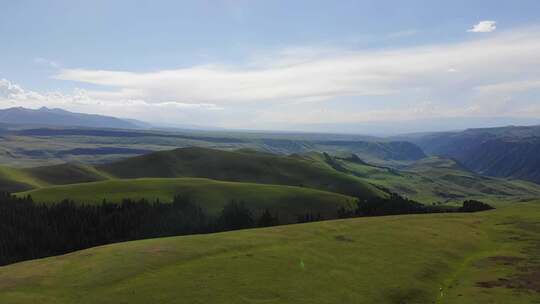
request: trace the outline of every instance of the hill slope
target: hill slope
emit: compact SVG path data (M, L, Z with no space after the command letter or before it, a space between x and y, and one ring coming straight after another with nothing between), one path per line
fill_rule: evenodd
M523 181L486 177L473 173L456 162L449 159L434 157L417 161L400 171L385 167L371 165L352 155L332 156L315 152L299 155L283 156L249 150L225 151L200 148L183 148L174 150L153 153L95 167L84 165L70 164L20 169L0 167L0 190L18 192L58 185L121 179L144 178L150 177L161 178L196 177L227 181L299 186L366 198L374 196L386 196L384 192L376 187L392 191L424 203L449 203L470 199L488 200L493 203L523 200L540 197L540 185Z
M17 192L54 185L70 184L77 183L97 181L104 180L110 178L106 173L100 172L91 166L76 164L63 164L58 165L28 168L13 168L0 166L0 191Z
M315 214L320 213L323 218L337 218L337 211L340 207L353 208L355 204L355 198L339 194L312 189L288 186L216 181L208 179L196 178L146 178L142 179L116 180L50 187L19 193L22 196L30 194L35 201L48 203L57 202L67 198L84 203L100 203L105 199L110 202L120 202L123 198L157 200L165 202L172 201L173 197L178 194L188 196L192 201L197 203L212 215L217 215L222 209L224 205L232 200L243 201L247 207L258 213L268 209L273 214L277 214L282 223L295 223L298 216L310 212Z
M16 192L23 191L35 188L39 186L39 181L38 181L24 172L24 171L19 169L2 166L0 166L0 191L7 192Z
M475 214L448 214L363 218L213 234L146 240L104 246L56 257L20 263L0 268L0 302L8 304L23 303L258 303L466 303L533 303L539 301L538 286L534 280L537 276L540 235L540 210L537 204L521 205ZM514 238L516 233L528 236L524 238Z
M438 157L430 157L414 162L401 170L366 163L355 154L332 156L326 154L312 153L299 156L298 157L307 158L340 172L353 175L365 181L414 200L427 204L436 203L460 203L464 200L471 199L486 200L493 204L513 202L534 199L540 197L540 185L525 181L488 177L476 174L465 168L454 160Z
M365 198L386 196L385 192L353 176L341 173L310 160L254 151L226 151L201 148L181 148L177 150L156 152L94 167L89 165L73 164L66 164L29 168L18 168L0 167L0 190L17 192L57 185L63 185L117 179L126 179L152 177L166 178L189 177L197 177L228 181L297 186L323 190L333 192Z
M343 171L349 172L370 183L381 186L399 194L427 204L436 203L457 203L467 199L475 199L487 201L494 203L524 200L540 197L540 186L530 182L497 178L482 176L470 171L451 159L436 157L427 158L414 163L400 171L389 168L369 165L353 157L343 157L341 158L334 158L335 164L341 167Z
M342 152L354 153L365 159L372 161L379 161L383 160L388 161L392 160L397 161L414 161L426 157L426 154L416 145L412 143L404 141L353 141L336 140L332 141L321 141L317 142L317 151L327 151L335 153Z
M295 157L289 157L252 151L226 151L198 148L182 148L177 150L157 152L96 167L101 171L118 178L163 177L167 178L176 177L201 177L219 180L230 181L299 186L334 192L366 198L372 197L385 196L386 194L372 185L352 176L331 169L321 165L317 162Z
M479 129L471 129L461 132L434 133L411 139L425 150L428 154L439 155L456 159L468 168L478 173L498 177L507 177L527 180L540 183L540 143L540 125L530 127L510 127Z

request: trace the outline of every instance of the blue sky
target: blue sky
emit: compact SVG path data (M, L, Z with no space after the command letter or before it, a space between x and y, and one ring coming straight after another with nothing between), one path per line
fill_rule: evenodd
M163 123L209 125L231 128L266 129L300 129L319 130L329 125L359 125L376 122L399 121L407 122L431 119L512 117L526 119L540 116L540 13L540 1L381 1L4 1L0 0L0 107L21 106L30 107L51 106L76 111L113 115Z

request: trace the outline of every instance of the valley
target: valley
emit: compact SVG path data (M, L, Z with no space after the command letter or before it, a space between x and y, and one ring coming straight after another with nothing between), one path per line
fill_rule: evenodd
M428 134L419 136L406 137L405 139L417 144L425 151L430 154L434 154L455 159L471 170L480 174L492 176L526 180L538 183L540 182L540 174L537 169L540 163L540 126L510 126L495 128L471 129L460 132L449 132Z

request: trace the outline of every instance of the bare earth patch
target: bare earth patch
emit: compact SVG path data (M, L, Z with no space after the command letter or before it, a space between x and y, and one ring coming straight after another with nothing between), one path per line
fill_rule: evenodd
M490 281L479 282L476 284L478 287L487 288L501 287L515 289L519 289L533 291L540 293L540 267L522 267L523 272L509 278L500 278L496 280Z

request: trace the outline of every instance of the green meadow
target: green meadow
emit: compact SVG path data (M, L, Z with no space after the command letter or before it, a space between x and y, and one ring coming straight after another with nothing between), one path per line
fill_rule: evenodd
M145 240L103 246L59 256L0 267L0 303L17 303L381 303L534 303L540 300L540 260L540 202L512 204L492 211L469 214L439 214L394 216L340 220L220 233Z

